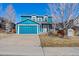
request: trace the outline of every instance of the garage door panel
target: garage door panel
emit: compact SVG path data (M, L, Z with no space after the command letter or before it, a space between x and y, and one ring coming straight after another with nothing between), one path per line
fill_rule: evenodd
M19 33L22 34L37 34L37 26L24 26L20 25L19 28Z

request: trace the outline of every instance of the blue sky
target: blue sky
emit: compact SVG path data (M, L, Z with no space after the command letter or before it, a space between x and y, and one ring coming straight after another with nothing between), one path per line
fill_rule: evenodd
M44 3L12 3L13 7L15 10L17 14L22 14L33 15L31 14L38 15L42 15L49 14L49 12L48 14L46 9L48 8L48 5ZM2 5L4 10L9 4L7 3L8 4L5 3L3 4Z
M50 15L50 12L48 10L48 5L45 3L40 4L42 3L12 3L12 5L16 12L17 20L16 21L18 22L20 18L21 15ZM3 11L5 11L7 6L10 4L7 3L3 3L5 4L1 4L3 9Z
M16 22L19 22L20 21L20 17L21 15L51 15L51 12L49 8L47 3L12 3L13 8L15 9L15 12L16 12ZM0 5L2 5L2 10L3 10L3 12L5 12L7 6L9 5L8 3L2 3L2 4L0 4ZM77 8L74 9L79 10L79 5L77 6ZM77 11L74 12L75 14L79 14ZM67 14L66 13L64 18L66 18ZM2 15L0 11L0 15ZM67 11L68 7L65 12ZM59 15L60 15L60 12L59 12ZM52 6L53 8L54 6ZM11 3L10 3L11 4ZM53 9L54 9L54 8ZM58 11L59 11L59 10ZM3 13L4 14L4 13Z

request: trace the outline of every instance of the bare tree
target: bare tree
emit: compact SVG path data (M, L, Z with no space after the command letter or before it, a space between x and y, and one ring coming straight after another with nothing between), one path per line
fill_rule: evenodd
M66 19L67 21L64 25L66 28L69 24L69 22L71 19L76 20L74 19L78 16L79 12L78 8L79 10L78 6L79 4L75 3L71 3L73 4L67 4L67 8L68 6L67 11L67 15Z
M65 4L55 4L55 3L54 4L48 4L49 7L50 8L50 11L52 16L52 20L54 20L54 31L55 31L56 25L57 22L61 19L63 19L63 16L64 16L64 9L65 9ZM58 10L59 9L59 10ZM61 11L61 12L60 11ZM63 21L63 20L62 20Z
M15 10L14 9L12 5L13 4L9 4L6 9L5 14L5 18L9 21L14 23L16 18Z
M5 14L4 16L6 20L5 19L6 23L5 25L6 31L6 32L10 32L12 28L12 24L10 23L15 23L16 15L15 16L15 11L12 5L13 4L9 4L6 9Z
M54 17L51 19L55 21L53 22L56 24L58 20L59 23L59 19L63 24L63 28L64 28L66 24L64 24L64 21L67 20L67 25L69 21L69 20L73 19L79 14L74 14L78 12L78 10L77 9L79 8L77 8L78 4L70 3L71 4L66 3L68 4L64 3L58 3L60 4L55 3L53 4L48 4L52 17ZM56 27L57 26L55 26L55 27ZM54 29L55 29L55 28L54 27Z

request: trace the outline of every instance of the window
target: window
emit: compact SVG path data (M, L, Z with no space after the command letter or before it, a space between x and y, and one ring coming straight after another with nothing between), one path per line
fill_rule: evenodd
M38 20L37 18L38 22L40 21L39 17Z
M35 21L36 21L36 16L32 16L32 20Z
M38 18L38 22L42 22L42 18Z
M48 18L48 16L44 16L44 20L43 21L47 22Z

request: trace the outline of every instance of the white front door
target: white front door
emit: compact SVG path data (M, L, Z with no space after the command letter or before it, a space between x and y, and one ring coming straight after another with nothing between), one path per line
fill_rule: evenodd
M47 28L43 28L43 32L47 32Z

